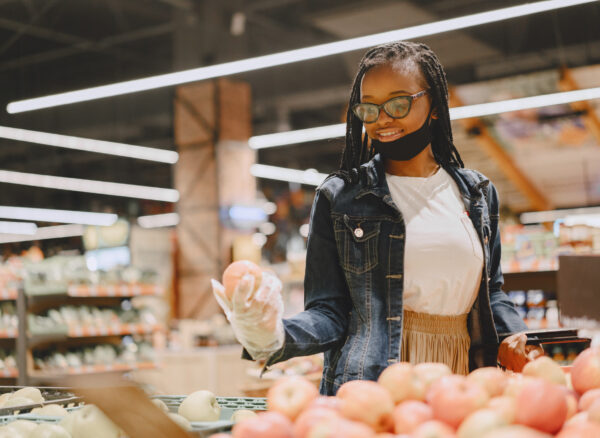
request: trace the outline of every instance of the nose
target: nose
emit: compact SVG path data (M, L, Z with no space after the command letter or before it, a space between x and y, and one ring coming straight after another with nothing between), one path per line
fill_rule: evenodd
M384 108L380 108L379 113L378 120L377 118L376 124L382 126L386 126L390 124L394 119L389 116L383 109Z

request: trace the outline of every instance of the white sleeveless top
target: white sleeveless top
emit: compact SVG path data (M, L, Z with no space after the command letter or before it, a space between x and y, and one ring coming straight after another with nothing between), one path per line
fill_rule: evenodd
M403 305L405 309L416 312L440 315L459 315L469 312L476 298L480 283L483 267L483 250L476 231L467 213L458 188L454 180L442 167L435 174L427 178L395 176L386 173L386 178L393 200L403 215L406 226L405 240Z

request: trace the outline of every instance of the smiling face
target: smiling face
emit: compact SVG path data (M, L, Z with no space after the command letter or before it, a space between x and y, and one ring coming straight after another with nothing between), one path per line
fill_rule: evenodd
M370 69L364 76L361 85L361 102L381 104L394 97L414 94L428 87L417 66L400 69L389 64L384 64ZM413 101L410 111L406 117L399 119L391 118L385 111L381 110L377 121L363 124L369 138L383 142L391 142L419 129L425 121L430 108L430 96L426 94ZM431 115L431 119L437 119L435 111Z

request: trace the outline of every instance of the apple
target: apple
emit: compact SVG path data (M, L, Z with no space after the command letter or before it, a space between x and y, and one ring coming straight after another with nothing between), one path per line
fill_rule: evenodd
M471 372L467 377L468 380L473 382L485 389L490 397L494 397L502 395L508 379L506 374L500 369L496 367L482 367L484 368L479 368Z
M537 379L528 376L524 376L519 373L509 376L508 382L504 391L503 395L515 398L519 395L523 388L526 384Z
M216 433L218 434L213 434L208 437L209 438L232 438L232 436L230 434L226 433Z
M481 409L469 415L460 425L457 431L457 438L479 438L485 433L509 424L506 420L502 413L488 409Z
M580 353L572 364L571 373L571 379L573 387L579 394L583 394L587 391L597 388L600 388L600 347L592 347L594 348L589 348Z
M376 382L359 380L345 382L339 389L336 396L342 400L342 408L341 412L343 416L351 420L360 421L368 425L376 432L384 432L389 431L393 428L392 413L394 408L394 404L390 394L387 390Z
M481 438L550 438L553 436L522 425L509 425L491 431L482 436Z
M231 263L226 269L223 274L223 284L226 296L231 300L236 287L244 275L249 274L253 275L255 278L255 289L259 286L262 278L262 271L259 266L252 262L247 260L242 260Z
M339 418L340 414L336 410L325 407L315 407L312 405L302 412L297 418L294 424L294 438L305 438L312 427L323 420L328 419Z
M66 429L73 438L118 438L123 435L122 431L97 407L93 404L89 404L76 411L71 412L60 421L59 425Z
M560 386L566 396L567 404L567 420L573 417L578 411L578 400L577 393L573 390L568 389L566 386Z
M588 417L590 421L597 423L600 425L600 400L597 400L592 403L592 405L588 408L587 413L588 411Z
M555 436L558 438L595 438L600 437L600 424L590 421L582 421L566 426Z
M425 363L420 363L414 366L414 370L417 375L424 385L425 395L430 387L434 382L438 380L442 377L452 375L452 371L446 364L434 362L423 362Z
M395 404L399 403L406 400L424 400L425 392L425 384L414 370L412 364L405 362L401 362L389 366L382 372L378 379L378 383L390 393Z
M338 417L332 417L317 422L307 433L306 438L375 438L376 434L372 429L363 423Z
M233 426L232 433L232 438L293 438L293 426L291 421L284 415L278 412L262 412L256 417L245 419L237 423Z
M18 390L12 394L11 398L18 397L22 397L26 398L30 400L34 403L43 403L44 399L39 389L34 387L25 387Z
M551 383L554 383L562 385L566 385L566 376L560 365L549 357L545 356L541 356L532 361L527 363L522 370L522 375L541 378Z
M46 416L63 417L67 415L68 411L62 406L55 404L49 404L42 407L35 408L31 410L31 413L37 415Z
M600 399L600 388L596 388L586 392L580 397L578 406L580 411L585 411L589 409L589 408L596 400Z
M331 409L341 413L342 404L341 400L334 396L319 396L311 402L306 409L319 408Z
M65 429L60 426L56 424L39 424L28 436L28 438L71 438L71 436Z
M28 437L34 429L36 429L38 425L35 422L26 420L16 420L9 423L5 428L14 431L15 436L21 436Z
M14 396L14 395L9 398L8 398L3 406L5 408L31 405L37 403L26 397L18 396Z
M212 392L205 390L200 390L189 395L183 400L178 409L178 413L189 421L208 422L217 421L220 417L220 413L221 409L217 401L215 396Z
M489 400L486 406L486 408L497 412L501 414L508 424L510 424L514 422L516 411L516 402L513 397L505 396L497 396L499 397L494 397Z
M190 421L184 417L178 414L174 413L167 413L168 417L181 428L187 431L191 431L192 427Z
M413 400L409 400L399 404L395 407L392 415L394 424L394 432L397 434L411 434L420 424L433 419L433 412L430 406L420 401Z
M412 438L455 438L456 436L453 429L445 423L435 420L431 420L423 423L416 428L410 436Z
M515 422L544 432L555 433L562 427L567 418L568 408L566 395L559 385L553 384L541 379L536 379L525 384L516 398L516 409Z
M267 394L267 405L269 410L279 412L287 416L290 420L294 421L299 414L314 400L319 396L318 391L314 384L305 378L300 376L285 377L277 381L269 390Z
M240 409L233 412L231 419L232 422L236 423L244 419L248 418L252 418L257 416L256 412L255 412L251 410L244 409Z
M589 420L587 411L583 411L585 412L580 412L576 414L567 421L565 423L563 426L563 430L565 428L581 422L586 422Z
M152 401L151 402L164 412L167 413L169 412L169 408L168 407L161 399L154 398L150 400Z
M489 399L487 392L477 384L460 375L454 375L443 377L434 383L429 390L427 398L433 411L434 418L444 422L455 428L471 413L485 406Z

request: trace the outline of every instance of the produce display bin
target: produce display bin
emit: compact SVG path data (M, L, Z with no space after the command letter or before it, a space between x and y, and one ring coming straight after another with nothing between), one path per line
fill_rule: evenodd
M70 389L61 387L36 387L40 390L45 401L42 403L31 403L31 404L0 408L0 418L6 416L12 416L16 414L28 412L37 407L41 407L47 404L57 404L65 407L74 406L82 403L82 399L70 392ZM15 392L24 386L0 386L0 394Z

